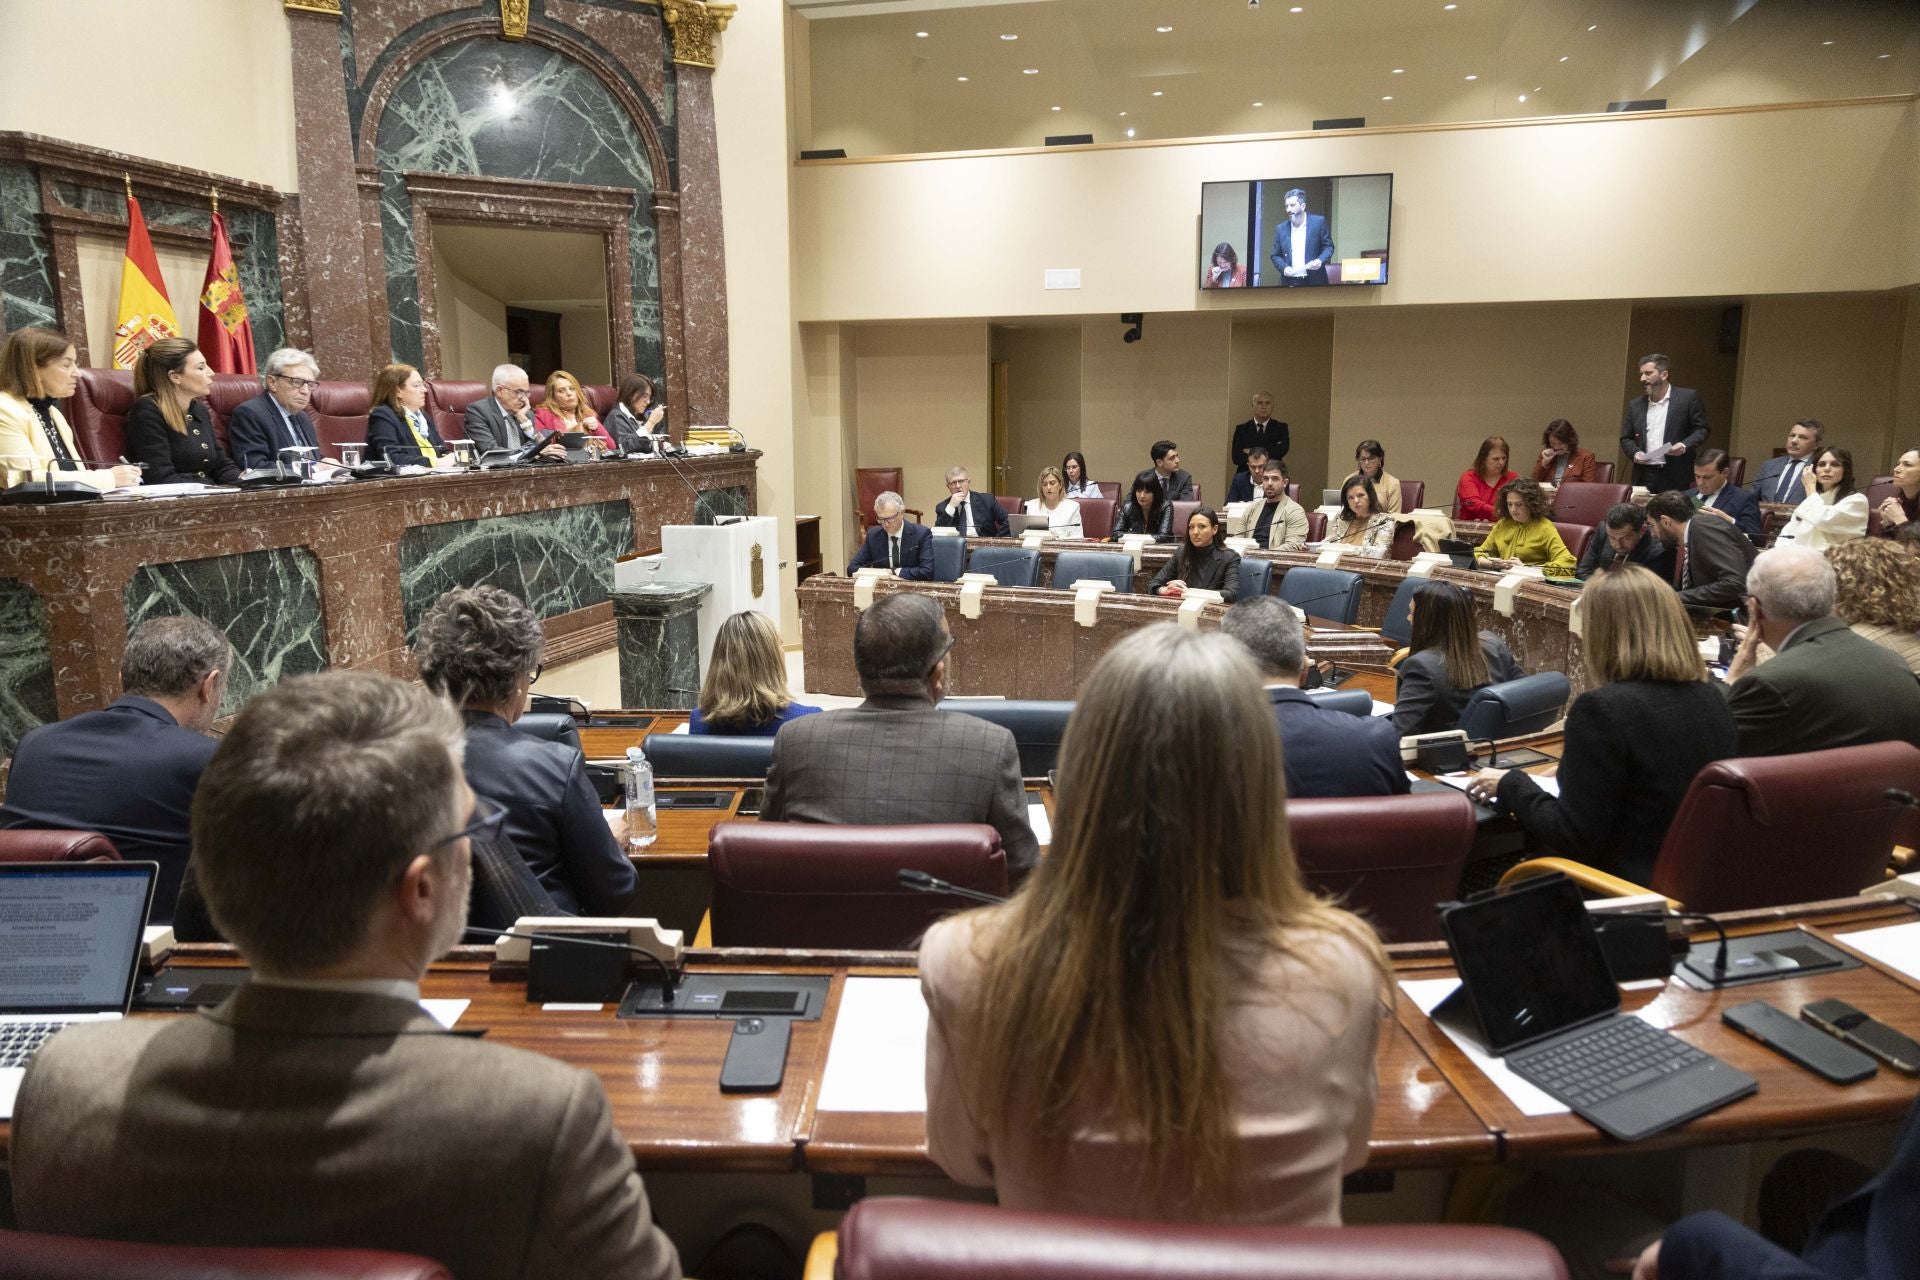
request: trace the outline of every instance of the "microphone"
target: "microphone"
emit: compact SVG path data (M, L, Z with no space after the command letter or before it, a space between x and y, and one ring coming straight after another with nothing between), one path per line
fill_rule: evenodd
M1285 601L1303 612L1307 612L1307 606L1328 600L1337 599L1348 595L1348 589L1344 588L1310 597L1303 601Z
M1910 792L1897 788L1888 788L1883 795L1885 799L1895 804L1911 808L1920 808L1920 801Z
M491 938L510 937L533 941L543 941L564 945L594 947L620 950L644 957L661 970L661 997L663 1005L672 1005L676 978L670 966L659 957L642 948L623 943L614 943L575 935L521 932L510 929L493 929L468 927L463 930L463 935L477 935Z
M1719 943L1716 953L1711 978L1716 984L1725 980L1727 967L1729 940L1725 929L1714 917L1698 913L1682 912L1667 912L1664 917L1685 921L1689 920L1704 922L1714 929L1718 937ZM1698 968L1693 971L1699 973Z
M956 886L922 871L903 867L896 875L900 886L919 892L952 896L988 904L1003 904L1007 898L972 889Z

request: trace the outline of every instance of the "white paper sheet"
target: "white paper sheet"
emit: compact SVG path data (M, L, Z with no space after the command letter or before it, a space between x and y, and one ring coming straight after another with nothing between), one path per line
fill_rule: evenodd
M451 1029L472 1002L467 999L420 999L420 1008L445 1029Z
M929 1015L917 978L849 977L845 982L817 1105L819 1111L925 1112L925 1048Z
M1837 939L1881 965L1920 980L1920 922L1835 934Z
M1501 1059L1491 1056L1478 1046L1443 1024L1435 1023L1437 1027L1495 1084L1524 1115L1537 1116L1569 1113L1570 1109L1512 1072ZM1459 985L1458 979L1439 979L1401 980L1401 988L1422 1012L1428 1014Z
M1050 822L1044 804L1040 802L1028 802L1028 818L1030 827L1038 844L1043 847L1050 846L1051 840Z
M1376 698L1372 700L1372 705L1369 715L1373 717L1386 717L1391 716L1394 710L1394 703L1384 702Z

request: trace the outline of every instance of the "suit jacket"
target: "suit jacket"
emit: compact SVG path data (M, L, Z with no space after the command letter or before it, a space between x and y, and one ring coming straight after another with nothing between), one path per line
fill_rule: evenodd
M373 407L366 425L366 453L369 460L386 459L396 467L407 465L431 465L416 444L413 433L397 411L390 406L382 404ZM423 408L422 415L425 435L437 453L446 447Z
M1736 528L1757 545L1763 539L1763 522L1758 499L1745 488L1726 483L1713 495L1712 508L1726 512L1731 517ZM1696 488L1688 492L1698 505L1706 501Z
M1238 553L1217 542L1204 552L1192 556L1184 543L1176 548L1150 582L1148 590L1152 594L1176 579L1183 581L1191 588L1217 591L1222 594L1223 602L1230 604L1237 598L1241 558Z
M1292 265L1291 220L1284 217L1276 228L1270 259L1276 268L1282 271L1281 284L1291 286L1328 283L1325 266L1335 252L1327 217L1307 212L1305 216L1305 239L1307 258L1302 262L1319 260L1321 266L1299 279L1285 276L1284 270Z
M1814 454L1801 459L1801 470L1796 476L1794 486L1784 498L1778 496L1780 480L1786 471L1796 460L1785 454L1769 457L1762 463L1758 476L1746 486L1758 502L1783 502L1796 504L1803 500L1805 493L1799 482L1798 475L1802 475L1813 466Z
M1271 459L1279 460L1284 458L1290 447L1290 431L1286 422L1271 418L1263 425L1250 418L1234 427L1231 445L1232 460L1237 473L1245 473L1247 465L1247 452L1254 444L1266 445Z
M151 484L199 481L214 484L233 484L239 480L241 468L219 447L205 403L195 400L188 409L186 434L172 431L155 400L148 396L138 397L124 421L123 430L129 460L144 465L143 483Z
M1555 481L1551 466L1536 461L1531 473L1534 480L1544 483L1594 482L1598 462L1592 451L1582 447L1572 451L1568 458L1566 467L1559 480Z
M1227 504L1250 502L1260 493L1250 473L1245 470L1233 474L1228 486L1226 500Z
M468 711L464 772L473 791L508 810L506 832L557 905L569 913L597 916L624 915L636 883L635 870L607 824L578 746L539 739L517 731L497 714Z
M1635 463L1633 468L1634 482L1655 492L1690 489L1695 452L1706 439L1708 430L1704 409L1696 390L1670 386L1668 392L1669 403L1665 434L1665 445L1682 444L1686 447L1681 454L1668 456L1662 464L1651 466ZM1648 399L1643 394L1627 403L1621 430L1621 448L1630 457L1645 449Z
M56 456L34 409L27 401L0 391L0 485L9 486L31 479L42 479ZM77 470L57 469L57 478L75 480L103 490L114 486L111 468L91 468L81 459L83 455L70 426L57 406L50 408L50 418L68 452L79 466Z
M1717 691L1707 682L1624 681L1595 688L1575 699L1567 715L1558 798L1539 788L1524 771L1510 770L1501 779L1497 797L1529 833L1557 853L1642 884L1647 884L1666 832L1695 775L1708 764L1736 755L1737 736L1733 718Z
M993 495L970 491L967 495L977 536L986 537L1008 537L1011 531L1007 514ZM951 500L951 495L938 504L936 511L936 527L956 527L965 532L965 528L948 509Z
M28 730L15 749L5 804L0 807L0 827L94 830L109 838L125 860L154 860L160 864L151 914L153 923L170 922L190 849L190 809L199 778L217 745L213 738L183 727L157 701L128 694L106 708Z
M1643 566L1658 574L1666 581L1672 582L1674 566L1674 552L1649 530L1644 530L1627 557L1628 562ZM1575 572L1577 578L1584 580L1612 564L1614 553L1604 525L1590 539Z
M634 417L624 404L616 404L603 422L603 426L621 452L629 454L649 454L654 452L653 436L648 431L644 422ZM660 435L667 434L664 416L657 425Z
M1712 517L1695 516L1688 521L1685 539L1686 561L1680 597L1682 604L1720 610L1738 609L1745 600L1747 572L1758 553L1758 548L1735 527Z
M1038 845L1029 823L1017 749L1011 731L973 716L942 712L924 696L870 696L857 708L827 711L792 721L777 734L761 812L762 820L879 825L902 823L988 823L999 831L1010 869L1022 874L1036 863Z
M228 453L243 468L272 468L280 449L295 446L317 447L318 440L312 421L305 411L283 418L281 409L270 393L264 391L259 395L237 406L228 419Z
M1795 631L1777 654L1734 683L1723 686L1739 732L1741 756L1788 754L1887 741L1905 741L1920 747L1920 683L1897 654L1851 631L1841 619L1831 616L1808 622Z
M1744 1280L1910 1280L1914 1273L1911 1221L1920 1204L1920 1107L1912 1108L1892 1156L1884 1168L1857 1191L1828 1209L1797 1257L1715 1210L1681 1218L1664 1234L1658 1263L1661 1280L1718 1280L1722 1277L1740 1277Z
M22 1087L12 1129L13 1200L22 1226L36 1231L148 1242L395 1250L435 1258L464 1280L565 1276L631 1280L672 1280L681 1273L675 1247L652 1223L645 1191L596 1077L538 1054L445 1032L412 1001L391 996L273 987L254 983L214 1010L178 1017L77 1026L40 1049Z
M1269 525L1266 549L1274 551L1301 550L1304 546L1308 532L1306 513L1302 505L1283 495ZM1263 495L1243 510L1238 518L1229 522L1229 535L1237 537L1253 537L1259 520L1267 503Z
M525 427L510 422L498 401L491 393L467 406L463 414L463 430L477 452L482 453L492 450L517 448L533 440L532 415L530 411Z
M1292 798L1406 794L1411 788L1399 750L1400 735L1388 718L1362 717L1326 708L1301 689L1281 686L1267 688L1281 735L1288 796Z
M910 580L931 581L934 574L933 535L928 527L905 520L901 532L900 577ZM865 539L848 564L847 573L850 577L863 567L886 567L889 562L888 535L882 526L876 524L869 530Z
M1191 474L1183 469L1178 469L1169 477L1160 477L1169 504L1176 501L1194 501L1194 486Z
M1437 648L1411 653L1399 665L1393 725L1401 736L1455 729L1471 693L1485 685L1459 689L1448 683L1443 652ZM1518 679L1526 674L1515 661L1505 641L1490 632L1481 631L1479 637L1493 684Z

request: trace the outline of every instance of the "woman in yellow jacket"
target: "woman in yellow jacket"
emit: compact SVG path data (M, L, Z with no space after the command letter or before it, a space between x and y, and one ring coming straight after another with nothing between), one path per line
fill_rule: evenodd
M1550 576L1572 577L1577 563L1549 516L1549 503L1539 483L1528 479L1516 479L1505 485L1498 496L1496 509L1502 513L1478 548L1477 557L1489 567L1506 568L1522 565L1543 567Z
M15 331L0 347L0 483L9 486L43 479L50 469L56 478L74 480L99 489L137 484L140 474L135 467L91 467L83 456L72 430L55 402L71 397L77 385L75 348L62 333L45 328L31 327Z

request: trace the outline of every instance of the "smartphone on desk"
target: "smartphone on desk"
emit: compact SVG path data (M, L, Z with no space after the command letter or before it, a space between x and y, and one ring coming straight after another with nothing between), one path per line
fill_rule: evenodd
M1843 1001L1830 999L1810 1003L1801 1009L1801 1018L1907 1074L1920 1074L1920 1043Z

